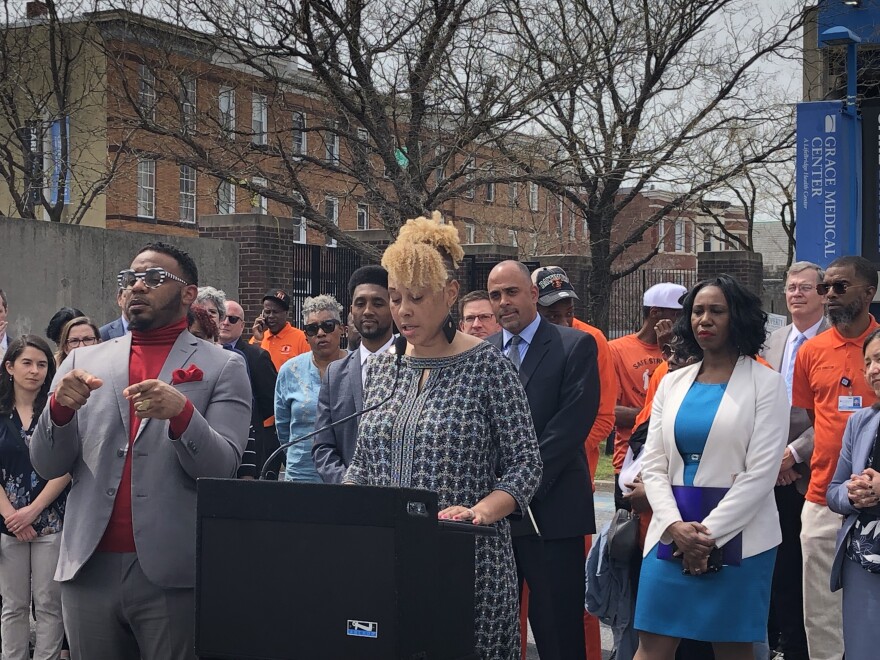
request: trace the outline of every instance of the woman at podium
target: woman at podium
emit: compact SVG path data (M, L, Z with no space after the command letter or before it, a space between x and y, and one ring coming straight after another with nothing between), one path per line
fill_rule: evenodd
M403 356L388 354L374 358L368 371L364 407L389 399L377 409L364 415L360 424L357 448L344 481L355 484L421 488L438 492L442 517L497 527L498 536L476 538L475 599L475 644L482 659L517 660L520 650L516 573L507 516L525 510L541 479L542 466L526 396L511 363L489 343L457 331L451 315L460 288L454 274L463 254L455 227L444 224L436 211L432 219L420 218L408 221L383 257L382 264L388 271L392 317L408 345Z

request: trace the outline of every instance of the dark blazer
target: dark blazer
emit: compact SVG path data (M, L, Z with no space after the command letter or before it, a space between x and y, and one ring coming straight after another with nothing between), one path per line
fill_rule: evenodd
M126 333L123 325L122 318L120 317L104 325L99 328L99 333L102 341L107 341L114 338L121 337Z
M842 442L840 455L835 473L826 493L827 506L834 512L845 516L841 529L837 533L836 550L832 566L830 585L832 592L842 588L841 578L842 568L849 542L849 535L860 514L864 512L880 517L880 505L862 509L858 509L851 504L846 486L852 474L859 474L866 468L876 440L880 423L880 413L869 406L853 413L847 423Z
M255 424L262 428L262 421L274 416L274 396L277 373L269 353L256 345L252 345L239 338L234 345L234 348L242 353L246 358L255 404L253 415Z
M591 481L583 444L595 420L598 409L600 391L596 342L589 334L569 328L552 325L542 319L520 369L519 376L527 394L544 468L542 480L530 506L541 534L546 539L558 539L587 535L596 532ZM503 333L497 333L486 340L502 350Z
M361 410L363 406L363 394L360 351L355 350L345 358L329 364L323 379L318 399L315 427L319 428ZM312 455L318 472L325 483L341 483L346 470L353 457L357 438L359 417L316 435L313 442Z

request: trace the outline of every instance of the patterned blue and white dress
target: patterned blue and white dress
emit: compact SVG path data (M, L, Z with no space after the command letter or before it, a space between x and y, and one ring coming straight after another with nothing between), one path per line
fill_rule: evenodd
M435 359L404 357L393 398L378 409L365 414L360 423L357 447L345 480L357 484L421 488L438 492L440 509L454 505L472 506L496 488L512 495L523 511L536 490L542 474L542 464L527 399L517 375L509 361L491 345L484 342L455 356ZM516 573L507 519L497 522L498 537L476 537L475 604L475 634L477 651L484 660L518 660L520 651ZM390 395L396 381L395 355L382 355L372 359L364 404L366 408ZM425 370L431 371L420 391L419 382Z

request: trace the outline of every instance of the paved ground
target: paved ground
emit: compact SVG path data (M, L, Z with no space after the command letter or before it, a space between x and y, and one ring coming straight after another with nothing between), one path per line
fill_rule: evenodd
M611 519L614 511L613 492L609 492L597 489L594 498L597 528L599 529ZM603 660L609 658L613 645L611 631L607 626L600 624L602 637ZM539 660L539 655L535 646L533 636L529 630L529 639L527 655L527 660Z

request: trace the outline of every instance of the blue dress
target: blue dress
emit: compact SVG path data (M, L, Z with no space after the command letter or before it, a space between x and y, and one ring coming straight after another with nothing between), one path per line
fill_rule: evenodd
M278 439L281 445L314 431L317 412L317 402L321 382L319 370L313 361L311 352L299 355L285 362L279 371L276 383L275 398L275 416ZM293 445L287 449L285 480L315 483L323 483L314 463L311 451L313 443L311 439Z
M711 642L762 642L766 639L771 582L776 553L775 548L742 560L741 566L726 565L721 571L697 576L683 576L680 562L658 559L656 545L644 559L641 571L634 626L638 630L667 636ZM692 485L707 438L726 388L726 384L707 384L694 382L681 404L674 425L676 445L684 460L684 485Z

